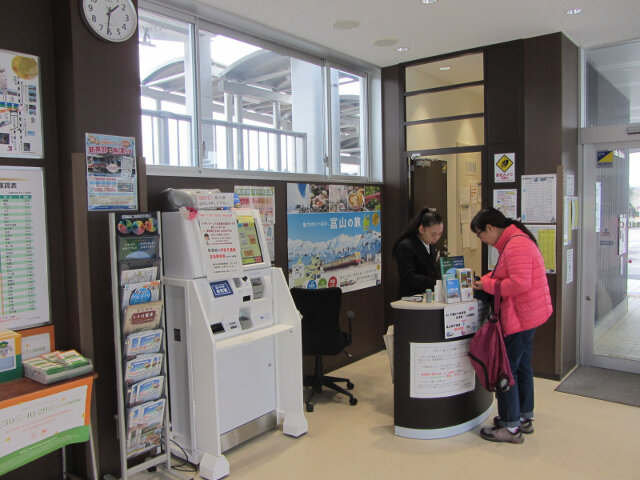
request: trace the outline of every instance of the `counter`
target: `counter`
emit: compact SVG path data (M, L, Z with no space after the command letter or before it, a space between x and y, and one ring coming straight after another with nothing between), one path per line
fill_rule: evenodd
M493 394L485 390L477 380L467 355L472 334L445 339L445 307L473 308L475 301L452 304L432 303L422 303L400 300L390 304L394 310L394 414L395 434L406 438L429 439L444 438L466 432L481 424L492 412Z

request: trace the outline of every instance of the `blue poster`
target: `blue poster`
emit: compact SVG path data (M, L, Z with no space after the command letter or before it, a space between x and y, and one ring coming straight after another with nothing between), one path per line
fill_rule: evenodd
M381 284L381 247L380 186L365 186L302 184L288 184L287 196L288 246L288 270L290 287L314 288L341 287L345 292Z

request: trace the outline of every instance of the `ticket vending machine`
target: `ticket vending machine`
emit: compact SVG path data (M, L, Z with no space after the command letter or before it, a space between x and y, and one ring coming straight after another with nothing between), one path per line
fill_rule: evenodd
M229 464L222 452L258 434L281 425L285 434L297 437L308 431L308 425L303 412L302 360L300 318L281 269L272 267L259 213L249 209L201 210L196 215L183 212L166 212L162 214L165 299L166 311L170 404L172 439L184 449L190 461L200 465L200 475L207 479L219 479L229 474Z

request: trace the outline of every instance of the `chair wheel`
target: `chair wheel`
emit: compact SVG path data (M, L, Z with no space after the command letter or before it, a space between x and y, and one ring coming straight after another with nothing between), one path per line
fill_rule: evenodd
M313 412L314 410L314 406L315 405L308 403L306 407L307 412Z
M354 384L350 382L347 382L346 386L348 390L352 390L354 388Z
M350 405L356 405L358 401L355 397L351 397L349 401Z

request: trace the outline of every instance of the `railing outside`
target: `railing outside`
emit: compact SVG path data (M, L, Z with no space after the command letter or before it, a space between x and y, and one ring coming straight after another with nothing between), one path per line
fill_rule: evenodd
M265 127L211 119L202 119L202 147L203 167L208 168L249 171L266 171L300 173L307 173L307 134ZM147 110L142 110L143 152L149 165L182 166L198 166L192 160L192 120L190 116L170 112Z

